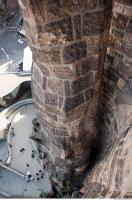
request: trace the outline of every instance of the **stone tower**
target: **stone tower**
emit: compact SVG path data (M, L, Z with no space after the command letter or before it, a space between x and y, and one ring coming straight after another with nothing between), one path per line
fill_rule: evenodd
M41 134L42 142L50 158L54 165L69 171L74 170L78 171L83 169L89 162L92 149L97 146L97 140L101 146L100 159L86 179L82 190L87 198L110 197L132 197L131 181L132 179L131 172L132 164L131 160L132 106L132 0L111 0L106 1L100 0L18 0L25 23L25 28L29 44L32 50L33 54L32 87L34 102L36 106L41 127Z
M93 146L97 137L96 119L100 84L100 58L99 54L101 50L100 39L104 33L104 9L105 5L99 1L93 0L89 1L85 0L69 0L57 0L21 1L19 2L25 23L25 28L31 49L33 53L33 62L32 85L33 97L41 124L41 134L43 142L54 164L69 169L82 168L88 162L92 146Z

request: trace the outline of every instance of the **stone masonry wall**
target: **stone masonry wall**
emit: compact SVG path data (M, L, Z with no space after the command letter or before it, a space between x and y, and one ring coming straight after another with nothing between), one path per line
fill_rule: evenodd
M88 163L92 148L97 145L96 142L98 140L102 148L99 160L87 177L81 191L85 193L83 197L91 198L106 197L132 197L132 179L131 172L132 164L131 160L132 110L132 17L132 4L131 0L115 0L111 1L93 0L35 0L19 0L19 4L25 21L25 27L30 46L33 52L32 88L34 100L37 110L39 119L41 123L41 136L44 144L53 162L65 169L72 169L84 166ZM109 3L113 3L113 10Z
M132 1L121 1L117 0L113 2L113 11L111 23L109 44L107 50L107 57L105 62L105 66L102 85L101 101L100 102L99 119L101 119L102 123L100 123L100 132L102 136L102 153L99 162L95 166L85 181L84 186L82 190L85 194L84 197L91 198L99 198L103 197L112 198L121 198L119 197L132 198L132 175L131 171L132 165L131 159L132 135Z
M80 167L87 163L88 163L89 157L93 143L97 135L96 121L100 82L100 73L101 67L99 63L100 42L100 38L104 31L104 5L103 1L97 0L55 0L36 1L30 0L18 0L25 23L25 28L31 49L33 53L32 91L34 100L42 127L42 133L43 143L46 147L54 163L57 165L70 168Z

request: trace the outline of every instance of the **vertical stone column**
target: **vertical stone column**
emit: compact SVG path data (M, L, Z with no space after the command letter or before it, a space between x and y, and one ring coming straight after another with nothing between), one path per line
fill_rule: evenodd
M109 41L106 54L107 54L105 65L103 80L102 91L102 95L100 103L101 104L100 109L100 118L104 118L104 123L106 126L106 133L109 138L109 143L114 141L117 135L124 131L128 126L127 120L128 120L127 114L131 112L131 102L132 98L131 93L132 61L131 56L132 58L132 30L131 32L132 24L132 3L129 1L113 1L113 9L111 23Z
M103 77L102 92L100 104L100 110L99 115L103 123L101 124L100 131L102 135L102 149L100 162L97 163L93 169L90 175L85 182L85 186L81 191L85 193L84 198L132 198L132 180L131 167L132 169L131 155L132 139L131 141L132 133L132 0L114 0L113 3L113 7L111 23L109 39L109 42L107 50L107 57L105 63L105 67Z
M81 167L88 163L89 158L93 142L97 136L96 119L98 101L99 75L100 68L99 61L99 53L100 49L99 44L99 38L103 31L104 9L104 4L99 0L37 0L19 0L19 4L21 8L22 14L25 21L25 28L28 40L33 53L32 91L35 104L38 112L38 116L41 122L42 129L42 140L53 162L63 168L72 169Z

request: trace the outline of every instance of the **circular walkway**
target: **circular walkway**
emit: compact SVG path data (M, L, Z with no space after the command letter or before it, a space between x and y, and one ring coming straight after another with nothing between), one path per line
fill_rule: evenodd
M32 121L36 116L35 108L33 104L29 103L31 104L24 105L17 109L9 116L8 120L12 122L12 126L14 129L14 136L11 136L12 144L12 159L11 163L9 167L25 175L29 172L30 172L34 179L34 180L28 183L25 179L23 180L27 183L25 184L21 184L21 180L16 186L16 191L19 186L19 191L21 191L21 196L23 192L24 197L39 197L42 191L46 193L51 191L50 181L49 180L47 174L45 174L41 165L38 161L38 154L34 152L34 158L32 158L32 151L34 151L32 143L30 138L29 137L32 133ZM37 181L38 176L36 174L41 170L44 174L44 176L38 180ZM10 183L9 187L12 188L15 183L15 180L14 183ZM15 196L16 192L15 189L12 191ZM24 147L24 151L19 151ZM7 189L8 192L8 187Z

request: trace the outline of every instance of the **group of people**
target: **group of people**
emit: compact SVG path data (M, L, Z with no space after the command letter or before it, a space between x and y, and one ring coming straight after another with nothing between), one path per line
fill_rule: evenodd
M30 171L27 171L27 172L24 178L25 178L25 179L28 183L36 179L37 181L38 179L38 181L44 177L44 174L42 170L38 170L40 171L36 172L36 177L33 177ZM43 160L45 156L44 154L41 154L40 158L41 156L40 160L43 162L39 164L43 164L42 165L44 170L44 166L43 165L44 165ZM31 157L34 158L35 156L35 152L36 151L32 150ZM24 146L23 148L20 149L20 152L24 152L25 150ZM30 166L27 162L26 166L29 168ZM39 160L38 158L37 160Z
M25 179L28 183L34 180L35 180L35 179L32 175L30 171L27 171L26 175L24 177ZM43 174L42 170L40 170L36 173L36 180L40 181L39 180L43 178L44 178L44 172Z

